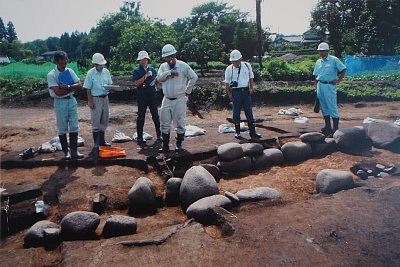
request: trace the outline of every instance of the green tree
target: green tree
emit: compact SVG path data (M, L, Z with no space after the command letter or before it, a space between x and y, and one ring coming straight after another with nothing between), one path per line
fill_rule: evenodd
M12 22L10 20L7 24L6 37L7 41L10 43L14 41L15 40L17 40L17 34L14 26Z
M220 34L215 26L211 25L206 26L198 25L194 29L186 28L178 46L184 60L192 60L198 63L200 67L200 71L202 76L204 76L204 71L207 67L209 61L218 61L222 59L223 51L224 46L221 40Z
M1 17L0 18L0 42L6 39L6 29L3 21Z
M238 24L244 21L247 21L248 13L243 12L230 6L226 3L224 3L217 1L205 3L197 6L192 9L190 20L192 22L187 26L194 28L198 25L214 25L221 34L221 39L224 46L224 52L229 53L232 49L236 48L233 41L234 37L234 34ZM179 39L179 32L178 37Z
M69 33L66 32L62 34L60 38L60 49L66 52L69 56L71 48L70 39Z
M320 0L311 14L312 19L310 25L312 29L319 33L321 39L324 39L327 34L329 36L328 40L335 52L335 56L341 57L341 55L345 45L344 40L351 42L353 41L351 34L345 35L354 28L360 15L364 0L355 0L351 1L343 0ZM349 45L354 45L350 43Z
M23 44L24 49L31 50L34 56L37 56L45 52L49 51L49 49L47 45L47 41L39 39L29 42ZM49 37L52 38L54 37Z
M47 48L46 50L50 51L54 51L59 50L60 44L60 38L58 37L48 37L45 41Z
M176 41L176 34L172 26L168 26L159 21L149 20L143 20L136 23L132 23L123 31L119 42L116 46L111 48L112 60L113 69L120 69L117 63L131 63L136 62L138 52L142 50L148 51L151 58L155 60L160 58L162 48L166 43L170 43L174 44Z
M25 59L33 56L33 52L31 50L27 49L25 49L21 42L18 40L14 40L11 42L7 42L6 45L6 55L14 59L19 60Z
M365 4L363 9L355 31L355 39L361 52L368 55L391 55L395 53L396 46L400 46L400 2L397 0L365 0Z

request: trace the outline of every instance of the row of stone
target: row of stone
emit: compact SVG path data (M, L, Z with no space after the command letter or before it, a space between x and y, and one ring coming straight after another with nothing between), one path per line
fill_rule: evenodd
M247 143L243 144L231 143L224 144L218 147L217 151L219 159L217 165L222 172L230 173L234 173L251 169L264 168L281 164L285 162L298 162L303 161L315 155L321 155L330 153L336 151L336 144L334 139L325 137L322 133L314 132L301 135L300 137L302 141L294 142L289 142L283 145L280 149L272 148L264 149L262 145L258 143Z
M84 211L76 211L68 214L62 219L60 225L47 220L40 221L34 224L26 233L24 239L24 247L30 247L47 246L58 245L63 240L78 240L95 237L97 228L100 223L100 216L96 213ZM102 232L102 236L106 238L132 234L136 233L137 227L136 219L133 217L121 215L112 215L107 219Z

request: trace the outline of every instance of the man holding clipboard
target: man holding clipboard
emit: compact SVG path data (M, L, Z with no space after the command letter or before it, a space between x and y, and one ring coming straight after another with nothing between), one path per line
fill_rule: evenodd
M57 51L54 56L54 62L57 66L47 74L47 78L50 96L54 98L54 109L55 109L58 133L62 149L64 153L64 159L76 159L81 158L84 156L77 151L78 140L78 129L79 131L77 101L73 95L74 91L83 89L81 83L78 77L72 69L66 67L68 60L67 54L63 51ZM67 138L68 129L69 129L70 148L70 152L69 154Z

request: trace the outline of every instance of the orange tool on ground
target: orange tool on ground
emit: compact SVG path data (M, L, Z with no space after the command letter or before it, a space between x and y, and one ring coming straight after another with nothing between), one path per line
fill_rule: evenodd
M116 147L100 146L99 153L99 157L102 158L107 158L122 157L126 157L126 153L124 148Z

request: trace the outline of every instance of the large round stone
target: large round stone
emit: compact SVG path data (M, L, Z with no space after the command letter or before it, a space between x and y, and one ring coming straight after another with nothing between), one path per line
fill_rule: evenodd
M375 147L380 148L387 149L396 152L400 153L400 127L392 123L382 120L374 120L366 126L368 130L367 133L368 137L371 139L372 143Z
M218 147L217 151L219 159L222 161L231 161L242 157L243 155L243 149L241 145L236 143L226 143L228 144L224 144Z
M144 177L141 177L136 180L134 184L128 193L129 203L130 201L130 206L133 208L137 207L138 208L154 207L156 203L156 193L154 185L152 181L148 178Z
M44 220L36 223L32 226L30 228L25 235L24 240L24 245L26 248L33 247L43 246L45 242L45 230L51 228L53 228L59 230L60 226L50 221Z
M245 144L241 144L243 151L243 152L245 156L254 157L259 155L263 153L264 148L261 144L257 143L243 143Z
M299 142L288 142L282 146L281 150L283 154L285 159L291 162L298 162L306 160L311 157L312 153L312 149L310 144L309 143Z
M312 132L308 133L305 133L299 136L302 142L312 143L316 143L323 142L325 139L325 135L319 132Z
M103 229L102 235L105 237L115 237L119 236L135 234L137 230L137 222L135 218L134 217L119 215L111 215L107 220Z
M251 201L272 200L276 200L281 198L281 194L276 190L271 188L265 187L257 187L259 188L254 188L241 190L236 193L236 195L239 199L242 202Z
M358 152L370 148L370 144L367 140L367 136L364 127L360 126L352 126L354 127L341 128L336 131L333 136L337 145L337 146L340 151L349 153Z
M332 194L337 192L343 190L354 188L354 183L352 175L350 172L346 171L330 169L324 169L318 173L316 180L316 192L321 193Z
M251 167L251 158L246 156L232 161L221 161L217 163L217 165L222 172L231 173L241 172L247 170L249 170Z
M168 180L166 186L166 204L169 206L173 206L178 205L179 201L179 199L180 187L182 182L182 178L179 178L173 177L169 179Z
M200 166L204 167L213 177L217 179L218 178L220 174L220 170L219 169L216 165L210 164L200 164Z
M222 207L226 209L231 208L232 204L231 200L225 196L221 195L214 195L212 196L206 197L199 200L190 205L186 211L188 218L193 218L198 222L203 224L207 224L211 223L209 214L208 209L218 206L218 207Z
M272 148L268 149L264 149L262 154L255 158L253 165L254 168L265 168L271 166L279 165L283 163L284 161L284 157L282 151L278 149Z
M311 147L312 147L312 151L314 155L324 155L337 151L337 145L334 139L332 138L325 138L324 142L318 143L310 143Z
M61 224L61 231L63 236L68 239L76 240L90 236L95 235L95 231L98 226L100 222L100 218L98 214L92 212L82 211L76 211L68 214L62 219Z
M219 194L218 186L213 176L204 168L200 166L193 166L186 172L181 183L179 197L180 197L181 205L184 211L194 202L205 197L214 195Z

